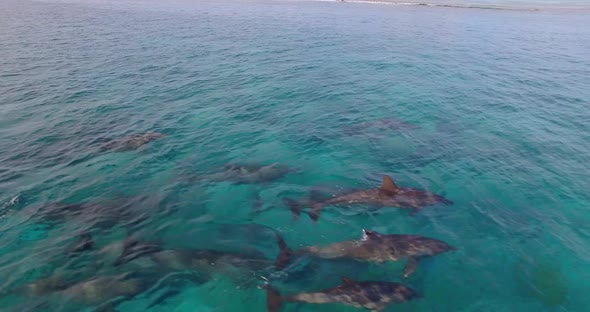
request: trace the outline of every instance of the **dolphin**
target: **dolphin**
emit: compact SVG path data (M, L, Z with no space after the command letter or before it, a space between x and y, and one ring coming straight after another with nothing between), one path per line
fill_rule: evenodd
M83 212L83 211L90 206L86 204L80 204L76 203L72 204L68 204L59 202L54 202L38 208L38 212L33 212L38 215L40 219L49 223L65 222L79 217Z
M92 249L94 245L94 241L91 235L90 234L85 232L80 235L78 240L72 245L68 248L66 253L69 257L73 257L78 255L84 251L90 250Z
M160 245L156 243L149 243L147 242L141 243L132 237L128 237L123 244L123 249L121 253L114 262L112 266L118 266L149 254L155 253L161 251L162 249Z
M337 205L352 205L365 204L380 207L390 207L409 208L418 210L426 206L434 205L440 203L447 205L453 204L453 202L439 195L430 192L412 188L398 187L388 175L383 176L383 183L380 187L366 190L353 191L342 195L339 195L323 201L310 203L311 209L308 213L312 220L318 221L321 209L326 206ZM295 205L292 200L287 200L286 202L297 219L302 209L303 205Z
M361 133L367 129L390 130L399 131L412 130L418 128L418 126L403 121L398 119L390 118L384 118L355 124L344 129L344 133L348 135L355 135Z
M79 279L72 276L69 278L61 274L55 274L47 278L41 279L35 282L27 284L9 293L24 296L28 298L37 297L46 298L49 296L55 296L72 304L81 304L87 306L101 306L107 308L112 308L122 301L126 300L146 290L155 284L159 277L149 275L132 273L127 273L119 275L100 275L83 279ZM66 309L68 310L79 311L79 309ZM59 309L64 311L64 306Z
M174 279L181 274L165 275L171 272L150 268L139 268L128 267L124 268L125 273L117 274L122 270L108 269L103 273L99 267L87 267L71 270L62 270L54 272L50 276L22 285L14 287L0 292L0 297L15 295L24 298L30 302L44 300L45 305L52 303L46 299L55 298L63 305L52 308L43 308L46 310L81 311L80 305L90 307L96 307L96 311L115 311L115 307L120 303L133 297L142 292L146 291L154 286L166 281L170 278ZM167 297L174 295L174 291L167 291L159 297L153 305L157 304ZM90 236L82 235L79 241L81 246L86 244ZM179 276L185 280L185 276ZM166 276L166 280L161 279Z
M198 276L197 281L204 282L215 276L220 275L228 278L238 285L248 285L254 281L253 276L266 275L268 269L273 267L272 261L264 256L260 253L251 253L251 254L204 249L167 249L150 255L151 261L157 265L158 269L168 272L185 271L192 271Z
M81 223L93 228L106 229L110 229L119 224L127 226L134 226L146 220L147 216L144 211L138 211L138 203L146 197L140 196L127 198L119 198L105 202L85 203L71 203L53 202L37 208L33 207L27 210L42 222L53 225L59 223L68 223L72 222Z
M380 281L355 281L349 278L343 277L341 285L315 292L302 293L291 295L284 297L275 289L265 284L267 295L267 308L268 312L278 312L285 301L290 302L299 302L319 304L328 303L339 303L359 308L367 309L373 312L378 312L383 311L390 303L402 303L419 297L418 293L412 289L399 283Z
M111 276L100 276L77 283L61 291L64 296L75 299L75 301L89 305L98 305L118 297L132 297L145 290L149 286L140 279L136 278L128 278L124 275L113 275Z
M127 151L134 150L164 136L163 134L155 132L146 132L148 133L130 135L119 139L115 139L102 145L100 149L103 152L108 151L119 152L123 152Z
M436 239L415 235L389 234L383 234L373 231L363 230L363 235L361 239L338 242L323 247L315 246L305 247L295 251L290 249L282 238L277 232L276 236L280 252L276 258L275 265L276 269L280 270L286 267L293 255L310 255L318 258L327 259L351 259L363 262L372 262L380 264L387 261L398 261L404 259L408 259L403 272L404 279L410 276L416 269L419 259L435 255L457 249L444 242Z
M271 182L281 178L294 170L283 164L278 163L266 164L268 165L249 163L229 163L224 165L224 169L223 172L217 173L208 176L204 179L215 182L228 181L238 184L255 184Z
M205 249L193 249L187 248L169 249L165 249L154 243L143 243L134 241L126 244L121 256L117 259L114 265L118 266L142 257L148 257L161 271L183 271L188 270L195 271L206 278L217 273L219 273L234 277L236 270L240 271L259 272L273 267L273 262L258 251L244 252L234 252Z
M260 253L248 253L228 252L215 250L203 249L167 249L151 254L150 257L158 266L175 270L189 269L203 272L220 271L233 268L244 269L250 269L256 271L262 270L272 266L272 262Z
M29 283L17 289L17 293L18 292L28 295L41 296L50 294L54 292L61 291L69 287L74 284L64 278L63 274L56 273L48 277L40 279L34 282Z

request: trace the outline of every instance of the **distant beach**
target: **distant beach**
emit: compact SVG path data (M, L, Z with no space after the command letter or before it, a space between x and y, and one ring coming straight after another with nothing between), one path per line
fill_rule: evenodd
M501 0L497 1L482 1L475 0L471 1L453 0L426 0L422 1L404 0L311 0L322 2L337 2L375 4L397 5L420 6L443 7L453 8L476 9L514 10L531 10L531 11L543 9L590 9L590 3L585 3L581 1L526 1L522 0L510 1Z

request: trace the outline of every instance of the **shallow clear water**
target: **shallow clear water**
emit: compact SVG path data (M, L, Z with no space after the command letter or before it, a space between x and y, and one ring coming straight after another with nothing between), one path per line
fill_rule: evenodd
M107 247L131 234L143 240L156 240L167 247L214 248L224 250L257 249L271 260L278 253L271 230L255 224L276 228L292 247L323 244L359 237L363 228L389 233L419 234L444 240L460 250L426 260L405 283L422 292L423 299L390 307L389 311L584 311L590 303L587 293L590 276L590 178L590 19L586 11L540 11L530 12L289 1L157 2L55 2L3 1L0 5L0 302L7 311L80 310L76 298L62 291L31 297L13 289L59 272L74 272L83 279L141 269L141 261L114 269L109 263ZM150 289L117 306L122 311L164 310L169 311L265 311L262 275L285 293L314 290L337 285L340 277L400 281L403 262L373 265L344 262L320 262L281 273L268 269L237 279L231 274L217 274L196 281L170 275L150 284ZM429 207L412 216L402 209L384 208L367 214L367 207L327 207L316 225L305 216L294 222L282 198L303 198L313 186L328 189L369 188L379 185L382 174L390 174L399 185L426 189L451 199L454 205ZM278 180L258 185L206 181L203 177L234 161L286 164L296 170ZM118 153L100 151L102 141L155 130L167 135L136 150ZM99 208L57 223L41 217L55 201L116 207L101 214ZM68 258L63 251L85 230L95 239L94 251ZM390 117L415 126L402 129L354 128L358 124ZM357 311L340 305L287 304L283 311Z

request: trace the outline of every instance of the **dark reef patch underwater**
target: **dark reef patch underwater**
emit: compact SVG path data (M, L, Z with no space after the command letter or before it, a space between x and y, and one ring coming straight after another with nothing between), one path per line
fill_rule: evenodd
M590 303L590 196L590 17L584 9L486 10L443 7L277 0L245 1L66 0L26 1L0 1L0 311L363 311L586 311Z

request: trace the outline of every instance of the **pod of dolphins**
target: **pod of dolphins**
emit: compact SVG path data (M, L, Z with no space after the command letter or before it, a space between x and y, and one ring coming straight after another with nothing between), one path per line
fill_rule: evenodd
M130 273L96 276L91 272L73 277L57 273L10 291L3 290L0 294L20 294L41 296L58 293L85 305L98 306L106 310L114 310L117 303L146 291L159 281L161 277L176 272L197 272L196 280L206 280L213 274L222 274L236 281L263 274L287 270L294 260L303 256L318 259L345 259L358 262L383 263L393 261L407 260L401 277L407 278L414 272L422 259L457 249L443 241L418 235L388 234L363 229L359 239L336 242L325 246L309 246L296 249L291 249L280 234L272 228L280 252L274 260L257 251L228 251L182 248L166 248L163 243L141 241L132 236L124 240L102 248L98 252L104 259L111 259L107 265L115 270L129 264L142 262L139 271L143 269L151 273ZM268 282L263 285L267 295L266 309L270 312L278 312L288 301L314 304L339 303L376 312L383 311L389 304L400 303L422 297L415 290L400 283L387 281L358 281L342 276L341 284L322 290L283 295ZM304 211L314 222L318 221L322 210L328 207L362 205L380 208L385 207L411 209L412 213L425 207L439 204L450 205L451 201L439 195L423 190L399 186L388 176L384 176L382 185L375 188L347 192L324 199L297 200L289 198L282 199L296 218ZM218 173L199 178L210 182L225 181L241 184L269 183L281 178L294 171L283 164L229 163ZM127 215L124 209L115 213L117 205L112 205L106 208L85 204L71 204L53 203L39 210L41 218L54 222L64 222L84 213L101 214L114 214L114 223ZM149 132L109 141L100 147L101 152L123 152L137 149L165 135L154 132ZM92 235L83 231L65 251L66 257L73 259L97 248ZM366 123L347 129L351 131L377 126L410 129L412 125L388 119L383 121ZM112 226L113 222L106 222L105 227Z

